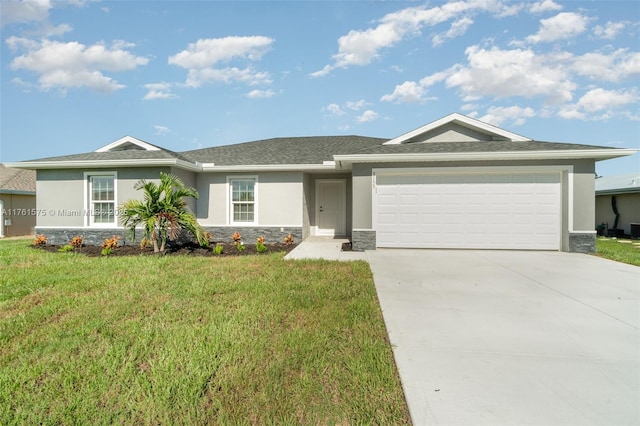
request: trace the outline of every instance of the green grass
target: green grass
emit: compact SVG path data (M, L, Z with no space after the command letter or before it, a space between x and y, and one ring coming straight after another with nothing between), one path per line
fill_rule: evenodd
M640 266L640 245L634 243L640 243L640 240L624 240L612 239L601 237L596 240L596 252L598 256L617 261L637 266Z
M239 258L158 257L152 256L91 258L72 253L47 253L30 248L27 241L0 241L0 424L343 424L410 424L410 420L376 297L370 270L365 262L283 261L281 254Z

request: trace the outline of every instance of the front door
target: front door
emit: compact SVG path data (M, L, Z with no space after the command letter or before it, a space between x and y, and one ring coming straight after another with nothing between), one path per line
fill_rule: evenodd
M346 209L346 181L343 179L320 179L316 181L316 217L317 235L324 235L328 236L341 235L345 235Z

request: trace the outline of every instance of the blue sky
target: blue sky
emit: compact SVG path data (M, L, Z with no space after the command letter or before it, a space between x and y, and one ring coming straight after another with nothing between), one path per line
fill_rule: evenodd
M456 111L537 140L578 143L640 149L640 1L552 1L512 2L484 0L424 2L308 1L255 2L181 1L0 1L2 41L0 161L7 162L92 151L127 134L175 151L242 142L272 137L351 134L392 138ZM597 173L604 176L640 171L640 155L597 163Z

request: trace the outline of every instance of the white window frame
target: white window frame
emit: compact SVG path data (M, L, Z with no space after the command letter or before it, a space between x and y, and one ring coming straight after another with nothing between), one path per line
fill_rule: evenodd
M85 226L109 228L118 226L118 214L117 216L118 199L117 188L118 186L117 171L100 171L96 170L91 172L84 172L84 205L86 209L85 214ZM113 177L114 187L113 195L114 194L113 204L114 212L114 221L110 223L95 223L93 213L94 209L93 204L99 201L92 201L92 187L91 178L98 176Z
M258 187L259 187L257 175L234 175L232 176L227 176L227 224L240 226L255 225L258 223ZM236 222L234 219L233 208L234 204L233 199L233 182L239 180L254 180L254 202L253 200L254 210L253 221L250 222L246 221L240 221Z

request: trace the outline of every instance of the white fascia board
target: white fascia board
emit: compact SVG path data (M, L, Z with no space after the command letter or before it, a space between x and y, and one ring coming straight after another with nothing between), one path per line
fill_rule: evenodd
M498 160L550 160L573 159L595 159L596 161L632 155L639 151L635 149L595 149L591 150L567 150L545 151L522 151L488 152L450 153L417 153L395 154L369 154L343 155L335 156L335 160L343 167L353 163L386 162L413 162L436 161L475 161Z
M332 164L280 164L258 165L225 165L217 166L213 163L203 163L200 169L204 172L249 172L272 171L321 171L334 170L336 169L334 161Z
M201 167L198 163L194 164L183 160L175 159L137 159L135 160L129 159L123 160L111 160L107 162L103 161L89 160L63 161L32 161L4 164L8 167L12 167L26 169L53 169L98 168L131 167L173 166L192 171L200 171Z
M407 140L451 122L456 122L461 125L472 129L476 129L482 132L498 135L512 141L530 141L531 139L478 120L472 118L458 113L452 113L419 128L401 135L384 143L384 145L394 145L401 144Z
M107 152L116 147L123 144L130 143L138 146L148 151L157 151L161 150L157 147L145 142L133 137L127 135L117 140L94 151L95 152Z

